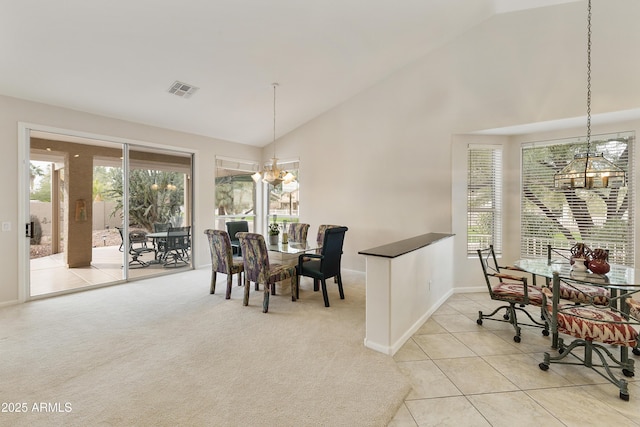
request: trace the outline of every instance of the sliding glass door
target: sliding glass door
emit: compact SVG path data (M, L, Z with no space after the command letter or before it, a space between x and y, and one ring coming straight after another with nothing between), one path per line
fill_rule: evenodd
M180 269L191 268L191 182L192 154L59 134L32 131L29 140L29 269L27 298L33 298L111 284L145 276L165 274ZM170 228L183 232L178 238L170 239ZM157 237L164 231L164 237Z

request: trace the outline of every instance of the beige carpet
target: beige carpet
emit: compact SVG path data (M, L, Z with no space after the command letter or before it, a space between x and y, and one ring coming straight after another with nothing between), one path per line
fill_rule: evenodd
M346 300L339 300L336 284L329 284L332 307L323 307L321 292L313 292L311 281L304 279L298 302L292 302L287 287L278 287L278 296L272 296L269 314L261 313L262 292L251 292L250 307L242 307L242 289L234 285L232 300L224 300L224 276L219 278L217 295L209 295L209 270L197 270L139 282L38 301L0 309L0 392L1 402L27 403L27 413L0 412L0 425L130 426L384 426L391 420L410 388L409 380L400 372L392 358L363 347L365 311L364 274L346 271L344 277ZM49 411L44 413L35 411L34 404Z

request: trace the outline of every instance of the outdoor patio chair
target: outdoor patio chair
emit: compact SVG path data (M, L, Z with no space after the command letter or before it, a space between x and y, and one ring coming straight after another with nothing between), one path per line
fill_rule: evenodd
M150 263L140 259L145 253L154 253L154 258L156 253L155 249L147 247L148 240L145 232L141 230L134 230L129 232L129 251L128 251L132 258L129 262L129 266L133 266L136 265L140 267L147 267ZM124 251L124 246L123 229L119 227L115 227L118 229L121 239L121 243L119 249L120 253Z

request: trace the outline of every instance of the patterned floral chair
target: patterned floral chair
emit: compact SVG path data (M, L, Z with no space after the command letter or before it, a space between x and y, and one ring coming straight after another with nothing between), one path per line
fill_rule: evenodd
M292 242L306 242L307 240L308 230L310 226L309 224L301 223L290 223L288 229L288 240Z
M615 308L618 302L624 307L627 300L622 299L607 307L602 305L584 304L577 305L570 301L564 301L554 295L559 295L559 283L552 288L542 288L545 315L548 317L550 323L556 324L558 333L569 335L574 338L570 345L565 345L563 338L558 338L558 349L559 355L553 357L546 351L543 362L539 364L540 369L547 371L551 363L575 365L581 365L590 368L615 385L619 388L619 397L625 401L629 400L628 384L626 380L615 375L612 369L621 369L624 376L629 377L634 377L634 361L628 358L628 349L637 347L639 320L633 316L634 310L629 310L625 313ZM621 355L618 359L604 344L608 345L619 346ZM575 348L584 348L583 353L574 353ZM569 355L574 356L568 361L563 361ZM594 363L594 355L596 355L599 363Z
M241 287L242 279L242 273L244 269L243 259L239 257L233 257L230 237L226 231L209 229L204 231L208 238L212 264L212 272L210 290L210 294L215 294L216 278L217 273L223 273L227 275L227 280L226 299L230 299L232 287L232 279L234 274L238 274L237 281L237 285Z
M264 284L263 310L264 314L268 312L270 289L278 282L287 279L291 279L291 293L292 301L296 301L297 293L297 283L296 266L284 265L269 262L268 252L264 238L261 234L241 232L236 235L239 237L244 264L245 278L245 285L243 305L247 306L249 301L250 282L254 282L257 288L260 283Z
M477 250L488 290L492 300L505 302L488 315L479 310L477 325L482 325L485 319L510 323L514 328L516 334L513 338L515 342L521 342L521 330L520 325L530 326L543 328L542 333L545 337L549 335L548 322L537 322L526 309L527 304L542 308L542 299L541 288L528 284L526 277L516 276L502 273L498 264L492 244L489 248ZM523 313L530 319L531 323L518 323L517 312ZM492 318L501 310L506 310L502 318Z

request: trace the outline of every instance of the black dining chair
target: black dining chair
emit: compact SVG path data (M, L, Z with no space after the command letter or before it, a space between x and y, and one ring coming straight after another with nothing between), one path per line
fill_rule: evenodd
M324 234L322 248L320 254L301 254L298 261L297 276L304 276L313 278L314 282L314 290L318 289L318 282L321 283L325 307L330 307L326 283L326 279L336 277L340 296L340 299L344 299L344 294L341 273L341 259L343 251L343 244L347 227L334 227L326 230Z
M143 230L134 230L129 232L129 249L128 251L131 256L131 260L129 262L129 267L136 265L139 267L147 267L150 263L139 258L146 253L156 253L155 249L147 247L147 242L148 240L146 234ZM119 251L124 252L124 246L123 229L119 227L115 227L118 229L122 241L119 248Z
M240 242L236 234L239 232L249 232L248 221L230 221L226 223L227 232L229 235L231 243L233 249L233 253L239 256L241 255L241 247Z

